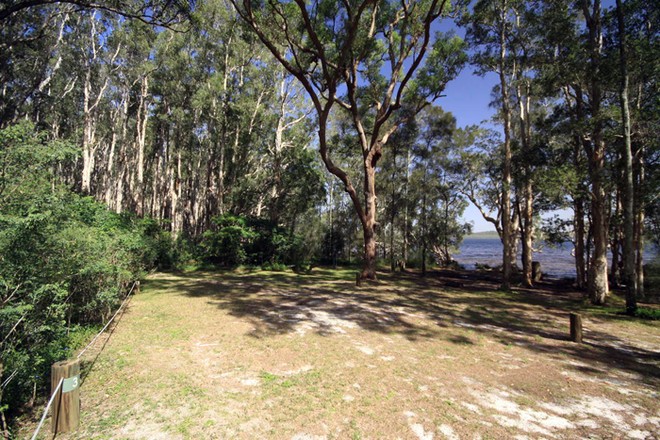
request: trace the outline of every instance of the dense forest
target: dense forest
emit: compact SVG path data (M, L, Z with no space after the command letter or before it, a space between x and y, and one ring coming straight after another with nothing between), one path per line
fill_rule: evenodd
M533 286L532 259L538 241L573 242L577 285L594 304L605 304L611 287L625 287L627 312L634 314L637 300L644 297L644 245L660 238L658 90L660 9L655 3L637 0L522 1L512 0L380 2L199 0L193 3L152 0L46 1L11 0L0 5L0 319L2 389L0 405L3 431L21 407L33 405L52 362L69 355L112 313L132 282L151 269L177 269L200 264L305 269L314 264L362 264L361 277L374 280L379 263L393 270L452 264L452 253L472 227L460 218L471 202L499 234L503 245L502 287ZM498 76L491 98L496 117L480 126L459 127L442 105L445 86L462 71ZM561 209L574 215L542 221L541 216Z

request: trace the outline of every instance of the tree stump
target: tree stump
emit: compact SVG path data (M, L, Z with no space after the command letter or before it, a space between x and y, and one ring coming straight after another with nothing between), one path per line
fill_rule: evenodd
M532 276L533 282L540 282L542 278L541 263L538 261L533 261L532 264Z
M58 393L53 402L51 427L53 433L68 432L78 429L80 417L80 364L78 359L58 362L52 365L51 372L51 388L54 392L62 378L63 382Z
M571 341L578 343L582 343L582 322L581 315L574 313L570 313L570 329Z

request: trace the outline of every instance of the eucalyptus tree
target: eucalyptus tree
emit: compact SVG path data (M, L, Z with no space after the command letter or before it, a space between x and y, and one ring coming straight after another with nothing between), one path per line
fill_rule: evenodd
M364 262L361 277L372 279L376 278L376 238L377 228L376 173L377 165L392 134L403 124L441 94L445 84L457 74L464 61L463 44L459 38L439 34L433 39L431 32L431 24L450 11L447 0L433 0L407 3L362 1L356 3L324 1L282 3L274 1L261 2L231 0L239 13L280 63L302 84L311 100L318 119L319 152L327 170L341 181L350 197L362 227L364 243ZM349 113L356 135L355 147L362 159L363 199L354 185L356 178L337 165L333 160L328 142L328 120L335 107Z
M658 164L658 149L653 147L657 140L659 131L658 116L660 112L657 97L658 92L657 77L660 61L656 55L660 44L657 29L660 12L655 5L636 0L630 0L618 3L610 16L607 32L610 36L605 43L611 53L610 57L618 62L618 103L621 110L619 124L622 167L625 171L619 186L624 196L624 228L632 227L632 244L626 241L631 231L625 230L623 260L629 310L634 310L632 289L636 297L643 298L644 292L644 227L653 223L644 221L645 215L657 212L658 198L658 181L655 176Z
M501 138L501 134L495 130L477 126L469 126L455 131L453 141L456 157L449 168L453 175L453 179L459 192L475 206L483 218L494 227L504 245L503 219L504 213L502 198L504 184L502 177L504 143ZM517 210L510 213L512 226L516 229L518 223ZM511 267L515 264L515 254L508 255Z
M619 92L622 117L623 155L624 161L624 210L623 220L624 226L624 243L623 247L624 261L624 280L626 287L626 308L628 313L633 314L637 308L636 299L636 286L634 250L634 186L630 114L629 91L628 55L625 22L625 16L622 1L616 0L616 10L619 46L620 88Z
M522 253L521 251L523 283L530 288L533 283L532 264L534 247L537 200L540 194L538 187L546 143L537 132L535 121L543 120L545 112L541 103L541 87L535 75L538 68L538 56L540 39L537 35L538 24L537 8L533 2L523 2L512 6L513 23L509 45L511 62L511 83L513 102L513 114L516 121L512 131L514 139L513 163L517 171L513 179L515 190L515 209L518 211Z
M33 119L39 120L41 125L47 109L43 104L57 93L57 75L65 65L67 29L71 24L72 13L69 7L54 7L52 8L33 8L10 20L6 20L0 27L0 81L1 85L0 102L0 127L5 127L26 116Z
M502 223L497 229L503 245L503 258L502 287L509 290L516 251L514 233L516 229L516 222L511 218L518 215L512 208L512 122L513 114L511 94L512 83L519 74L515 58L510 55L511 48L510 43L517 25L516 12L524 2L517 0L502 0L496 1L480 0L473 5L471 13L466 14L462 21L468 25L466 37L475 51L472 62L477 66L477 72L483 74L490 72L496 73L499 79L498 90L498 101L500 105L499 117L501 118L503 131L502 156L501 192L499 198L498 221Z
M467 202L459 190L459 183L455 180L454 168L460 159L459 151L454 145L453 136L456 131L456 121L451 113L447 113L438 107L428 107L419 115L419 133L412 149L411 197L415 213L413 233L418 249L421 254L422 274L426 273L430 253L438 263L444 266L450 265L452 261L451 253L458 248L464 235L470 231L470 224L460 222L460 217L467 206Z
M175 25L186 19L196 2L192 0L4 0L0 7L0 23L12 21L17 16L38 8L46 7L53 4L69 5L77 9L100 10L112 13L125 18L139 20L152 25L169 27Z
M613 146L619 142L611 127L626 125L611 118L618 98L621 94L621 87L615 83L616 73L621 67L620 53L607 50L607 17L600 1L582 1L575 2L547 2L539 11L543 18L539 29L544 29L543 36L546 49L539 71L545 82L548 90L556 93L559 114L564 114L568 122L563 126L573 134L573 162L576 167L586 168L585 179L576 186L575 203L576 264L578 271L578 286L583 283L582 264L587 265L586 285L591 301L595 304L604 304L609 289L607 252L610 226L614 223L611 195L616 189L617 159ZM588 229L583 221L588 218Z
M588 292L592 302L596 304L603 304L608 294L608 265L607 258L608 230L607 223L608 211L605 170L606 166L606 145L604 137L605 123L603 115L604 94L602 65L603 61L603 43L602 6L600 0L581 0L579 4L586 26L586 45L585 50L588 61L585 71L587 78L585 82L588 99L585 110L589 118L587 122L587 132L583 135L582 142L588 158L591 192L591 221L594 249L589 268L588 281Z
M382 195L379 207L382 213L382 217L388 219L382 231L383 236L388 235L386 256L389 257L390 267L393 272L398 267L404 271L408 263L411 237L411 215L416 201L411 196L412 147L419 133L419 125L416 119L406 124L391 137L390 141L389 154L384 156L380 165L380 173L387 178L380 179L376 191Z
M560 152L555 167L562 162L571 166L562 182L572 202L573 217L572 226L572 240L575 246L576 286L582 289L588 286L588 267L590 263L592 250L590 228L591 217L589 199L589 169L587 155L584 145L586 122L585 100L587 96L584 84L584 61L586 57L579 35L579 12L569 0L562 2L543 2L538 10L539 19L535 21L536 31L541 40L539 44L537 74L544 90L544 94L553 105L553 116L545 120L550 126L547 131L555 143L564 146L564 151Z

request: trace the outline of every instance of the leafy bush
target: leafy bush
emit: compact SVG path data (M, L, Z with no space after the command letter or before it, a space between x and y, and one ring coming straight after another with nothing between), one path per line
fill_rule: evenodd
M229 267L234 267L246 264L255 266L274 267L280 267L286 265L302 266L309 257L305 251L303 240L299 237L287 233L284 229L269 221L264 219L236 216L232 214L224 214L213 219L214 228L205 232L201 245L203 252L203 257L214 264Z
M88 335L112 314L134 280L139 279L148 268L172 264L175 257L170 237L152 220L142 220L130 215L113 213L92 198L79 196L56 180L52 172L56 164L75 159L70 146L50 143L27 123L0 130L0 166L13 172L0 175L0 344L0 363L4 368L3 379L16 371L16 375L1 392L0 410L11 417L22 405L31 401L35 388L40 396L46 394L50 367L53 362L69 357L85 340L81 335Z
M648 320L660 320L660 309L650 308L638 308L635 312L635 317Z
M247 254L246 249L249 243L255 236L254 232L248 227L245 219L240 217L229 214L227 214L213 218L213 222L215 226L215 230L206 230L203 235L202 247L204 251L204 256L213 263L228 266L236 266L245 263L247 259Z

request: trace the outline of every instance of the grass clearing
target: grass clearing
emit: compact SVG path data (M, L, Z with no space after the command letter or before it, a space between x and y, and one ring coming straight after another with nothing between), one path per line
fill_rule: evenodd
M579 438L653 438L660 434L659 384L660 323L620 318L602 310L583 306L580 296L545 285L535 290L497 291L497 281L470 277L461 272L434 273L423 279L415 274L380 274L380 281L355 288L355 271L315 268L309 276L277 271L200 272L184 274L153 274L143 285L95 362L85 366L88 372L82 387L82 426L78 432L59 437L65 439L178 439L271 438L275 439L484 438ZM568 341L568 311L583 311L585 344L577 345ZM458 278L465 288L447 288L447 279ZM34 426L27 422L25 432Z

